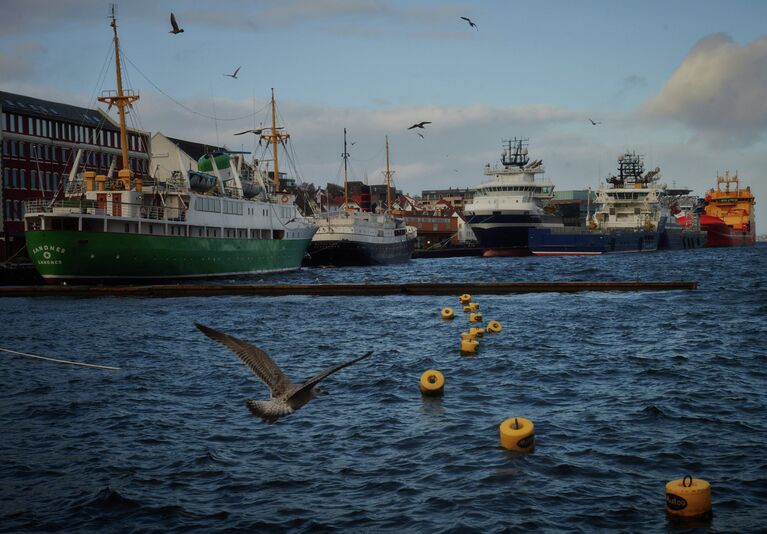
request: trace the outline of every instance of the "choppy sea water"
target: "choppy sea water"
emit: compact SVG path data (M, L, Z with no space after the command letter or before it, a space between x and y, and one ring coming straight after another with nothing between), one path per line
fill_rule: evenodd
M442 306L458 307L457 297L227 297L200 298L0 299L0 346L31 353L121 367L120 371L75 368L0 353L0 528L4 531L408 531L680 531L688 526L669 522L665 515L664 483L688 474L711 482L714 517L702 527L715 532L759 532L767 527L767 246L750 248L666 252L586 258L466 258L418 260L396 267L303 270L292 274L256 278L252 282L321 282L620 280L698 280L697 291L476 296L486 320L499 319L504 332L484 339L477 357L459 356L459 333L469 325L461 311L452 323L438 318ZM195 320L261 345L294 379L302 379L327 366L373 349L376 355L334 375L324 383L331 395L317 398L296 413L269 427L249 414L243 400L265 398L266 389L232 353L197 332ZM516 454L499 448L498 424L512 416L528 417L535 423L537 439L534 454ZM433 367L447 376L443 399L422 399L417 386L420 374Z

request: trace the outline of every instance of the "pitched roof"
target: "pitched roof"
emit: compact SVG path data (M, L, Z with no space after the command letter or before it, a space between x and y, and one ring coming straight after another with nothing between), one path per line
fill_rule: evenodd
M105 113L98 109L91 109L73 105L45 100L17 94L0 91L0 104L5 112L10 111L38 117L69 121L82 126L99 127L115 131L119 130L117 124Z
M194 160L199 160L204 155L210 152L221 151L226 151L226 148L206 144L183 140L166 136L166 137Z

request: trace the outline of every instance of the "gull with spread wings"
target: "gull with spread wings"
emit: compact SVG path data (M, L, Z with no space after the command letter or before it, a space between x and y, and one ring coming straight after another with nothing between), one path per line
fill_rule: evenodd
M338 371L370 356L373 352L369 352L364 355L330 367L310 378L301 384L293 384L266 352L259 348L235 337L223 333L195 322L196 327L210 338L223 344L236 354L270 390L271 397L268 401L246 399L246 405L252 414L259 417L268 424L274 423L281 417L295 412L314 398L327 392L316 386L323 380Z
M174 35L179 33L183 33L184 29L180 28L176 20L175 16L171 11L170 17L170 21L172 26L172 30L168 33L173 33Z

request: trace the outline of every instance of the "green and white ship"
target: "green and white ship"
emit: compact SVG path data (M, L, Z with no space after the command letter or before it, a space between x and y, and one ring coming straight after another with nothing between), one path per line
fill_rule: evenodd
M129 166L124 109L139 98L132 92L123 93L119 59L116 59L117 92L98 99L117 107L120 115L122 167L116 174L98 175L92 171L77 173L82 152L78 150L63 197L53 201L33 201L25 204L25 231L28 253L40 275L49 283L114 283L167 281L196 278L228 277L295 270L299 268L317 227L297 210L291 194L279 193L277 147L288 137L275 123L274 97L272 93L272 127L263 129L262 138L272 144L274 155L274 185L267 184L258 168L242 170L242 160L237 161L224 152L201 157L197 171L184 171L176 181L154 182L132 176ZM116 20L112 17L116 58L120 57Z

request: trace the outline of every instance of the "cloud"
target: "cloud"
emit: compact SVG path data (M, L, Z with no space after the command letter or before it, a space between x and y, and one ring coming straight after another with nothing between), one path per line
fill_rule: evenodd
M616 92L614 96L614 100L622 100L633 91L645 87L647 83L647 79L644 77L636 74L632 74L623 79L618 90Z
M678 121L690 127L697 137L711 143L725 142L735 144L752 143L764 135L767 122L767 38L762 37L744 46L739 46L728 35L719 33L704 37L695 45L658 94L646 102L642 109L643 113L651 117Z
M4 84L16 82L22 82L34 78L37 71L37 66L40 62L40 57L45 51L44 47L40 44L35 42L25 42L15 45L8 54L0 50L0 79Z

